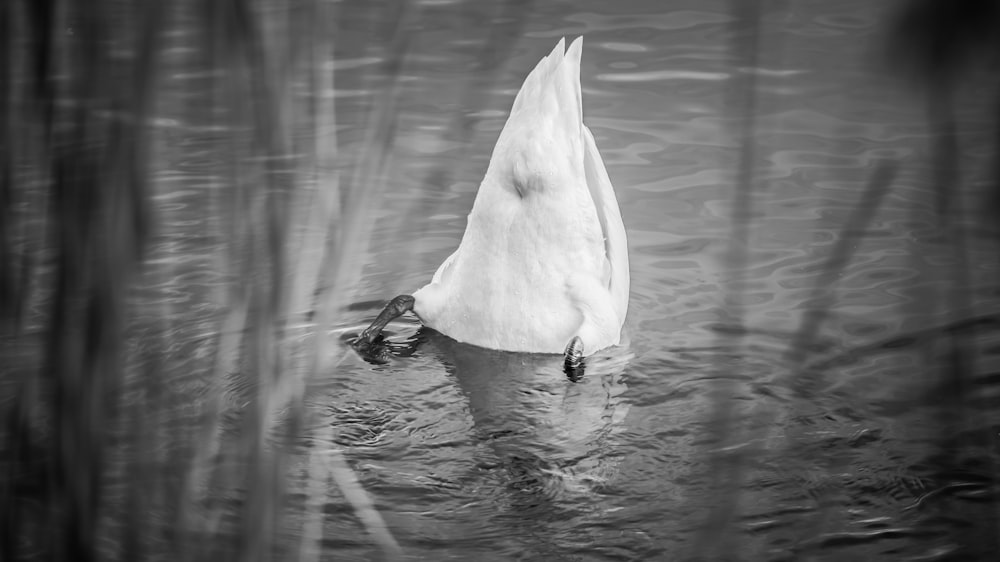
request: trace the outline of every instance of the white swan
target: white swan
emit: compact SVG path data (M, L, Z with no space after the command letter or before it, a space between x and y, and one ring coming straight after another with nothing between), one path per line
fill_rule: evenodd
M363 350L371 346L387 323L407 310L413 310L424 324L461 342L499 350L544 353L566 353L566 373L579 369L582 356L619 343L628 304L630 284L626 235L614 191L590 130L583 124L580 80L581 36L564 52L564 39L529 74L514 101L510 116L501 132L457 250L440 265L431 282L411 295L396 296L355 343Z

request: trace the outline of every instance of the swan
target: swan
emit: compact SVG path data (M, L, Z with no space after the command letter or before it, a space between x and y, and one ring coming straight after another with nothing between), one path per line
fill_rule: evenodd
M411 294L395 297L353 344L363 354L373 348L386 324L407 311L413 311L423 324L458 341L492 349L518 352L564 354L564 370L573 381L583 374L583 357L619 343L628 305L630 280L626 234L614 190L590 129L583 123L580 77L582 38L578 37L566 50L564 37L525 79L498 139L478 191L460 245L439 267L428 284Z

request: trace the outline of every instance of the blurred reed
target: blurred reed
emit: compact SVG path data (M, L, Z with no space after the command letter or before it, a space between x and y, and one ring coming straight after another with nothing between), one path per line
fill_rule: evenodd
M247 0L148 2L39 0L0 3L0 328L5 362L0 381L0 559L96 560L320 559L325 505L333 494L344 500L386 558L401 556L400 545L330 438L331 427L311 422L304 394L309 378L336 368L338 358L322 346L347 291L359 278L373 211L386 187L385 164L392 147L400 83L419 5L403 0L381 3L304 0L278 8ZM930 361L924 376L948 391L941 418L939 490L962 484L956 479L976 472L996 507L995 467L969 466L954 435L990 445L966 406L977 358L968 279L969 268L954 108L955 90L967 83L970 67L996 62L998 8L989 0L915 0L902 6L893 25L892 60L926 91L938 223L957 264L944 274L950 285L927 306L927 325L940 325L948 339L944 361ZM229 156L223 185L212 193L206 237L219 242L211 258L225 283L216 285L209 327L211 365L195 399L166 380L176 304L143 302L142 296L175 272L146 262L159 227L152 204L157 188L151 162L163 132L156 125L168 42L184 18L213 97L191 102L186 117L211 122L216 150ZM721 335L737 350L746 334L741 277L751 258L756 200L765 191L755 139L759 106L756 78L768 1L733 0L730 36L732 73L727 102L736 142L725 167L732 171L734 194L726 310L734 327ZM691 554L706 559L739 559L740 492L754 446L731 409L734 388L721 376L710 425L715 500ZM336 20L349 9L384 25L369 44L348 48L377 50L382 64L371 69L379 93L366 120L361 160L348 166L339 160L333 67ZM811 308L789 342L788 375L808 399L810 381L827 375L835 361L810 356L812 342L836 304L827 289L850 262L852 243L860 239L893 182L895 162L878 163L828 259ZM461 106L473 107L525 26L531 1L513 0L494 5L500 25L491 27ZM290 450L305 446L305 490L289 490ZM197 432L174 436L168 421L180 411L194 409ZM446 134L464 145L473 130L468 117L457 113ZM996 546L998 534L977 526L962 540ZM449 183L449 169L437 166L422 181L426 188ZM137 309L157 309L156 322L137 325ZM235 384L247 392L236 407L225 394ZM108 473L116 473L123 489L110 489ZM1000 189L987 207L996 219ZM308 321L312 338L297 333ZM304 503L292 517L292 501Z
M406 45L408 1L384 4L372 16L395 23L394 42L366 46L384 51L386 67L375 69L391 83L370 114L363 161L342 179L335 132L333 65L337 10L362 7L307 0L279 8L251 1L129 3L107 0L84 4L60 0L0 4L0 316L5 356L21 361L4 368L0 462L0 559L98 560L317 559L323 533L322 506L338 497L354 506L359 522L388 559L399 557L400 548L321 424L310 424L304 398L308 378L333 368L323 342L348 285L357 281L372 205L378 202L395 119L395 80ZM170 284L177 260L148 261L151 242L163 229L151 207L160 174L150 163L165 132L157 126L163 77L171 75L165 56L193 49L213 94L186 107L185 120L209 122L214 150L231 157L205 211L206 236L215 241L214 266L225 282L216 286L207 336L213 365L195 397L166 380L174 319L185 316L178 305L146 298L155 287ZM307 443L310 493L289 489L290 451ZM170 419L193 407L198 430L190 435L171 435ZM289 498L306 495L305 516L290 517ZM235 409L225 389L246 388L243 402ZM315 307L312 338L296 334ZM238 498L236 514L225 498Z
M756 0L735 0L729 4L730 15L728 53L732 72L728 81L725 96L727 117L735 143L721 167L729 170L733 188L729 243L726 249L723 264L723 308L730 325L718 333L723 345L739 353L746 328L743 297L744 276L750 257L754 204L762 187L757 169L757 148L754 140L757 124L758 100L755 70L759 63L759 49L763 3ZM739 445L747 438L738 429L737 413L730 407L736 390L732 379L725 374L731 369L720 360L714 366L718 376L712 392L712 411L706 425L712 449L707 460L711 480L708 512L695 537L693 555L707 559L735 559L738 551L738 533L734 533L748 449Z
M977 326L991 320L978 317L973 307L968 225L977 221L995 224L1000 206L1000 156L993 161L992 193L974 205L989 210L976 217L963 207L970 202L960 174L960 133L955 116L955 97L964 90L984 88L1000 101L1000 88L989 76L1000 56L1000 5L989 0L915 0L900 4L886 23L885 66L924 96L933 175L930 181L938 223L938 246L931 251L947 256L953 264L944 271L930 271L923 255L910 255L914 267L926 281L941 281L942 290L926 294L916 313L930 328L915 334L895 334L895 339L919 338L926 367L914 383L941 390L937 435L927 436L940 447L927 455L936 477L930 496L974 488L983 508L977 524L956 529L933 559L976 559L998 549L1000 486L995 477L1000 471L981 451L998 450L987 420L979 419L972 404L973 377L977 374ZM740 518L748 474L767 447L776 445L783 458L795 458L806 445L794 423L774 424L775 417L794 417L798 401L810 402L830 383L837 362L817 356L815 342L825 320L836 313L835 282L844 274L884 199L891 191L899 163L889 159L874 162L868 183L836 239L785 354L788 371L775 379L783 383L773 388L757 385L762 395L772 395L777 387L789 389L793 395L776 397L786 405L787 412L756 406L749 427L738 426L734 384L727 375L731 366L720 357L713 409L707 425L710 435L707 463L710 469L712 497L690 552L694 560L741 559ZM729 3L731 16L729 52L732 70L727 105L737 145L725 167L733 171L731 236L724 261L726 295L723 309L729 323L718 330L725 349L740 350L750 330L744 323L742 272L750 261L754 238L755 202L766 189L761 183L755 131L759 95L753 71L768 64L760 59L760 37L767 36L765 14L783 9L782 2L735 0ZM788 552L808 556L828 531L827 512L837 506L825 504L812 521L812 537L800 537ZM955 503L941 500L923 519L931 533L934 524L957 517ZM1000 141L1000 114L986 116L996 132L994 138ZM782 441L771 435L775 427L786 427ZM889 347L892 342L879 342L873 348ZM993 151L1000 155L999 141Z
M932 521L952 518L959 513L968 516L969 506L953 500L955 490L975 489L970 493L980 498L974 524L960 529L952 539L953 551L949 555L971 559L982 553L1000 553L1000 469L995 460L1000 452L996 432L980 408L974 408L976 379L982 372L978 314L973 296L973 272L979 265L970 256L972 225L985 223L995 236L995 226L1000 214L1000 86L995 79L1000 56L1000 4L987 0L913 0L900 9L890 28L889 59L924 97L932 170L931 183L939 242L933 250L950 264L943 272L925 272L942 280L939 290L928 293L928 302L921 303L929 325L941 326L943 333L933 345L921 375L935 390L937 435L931 436L938 446L933 455L933 489L926 496L946 495L926 506L924 522L929 532ZM993 130L992 158L988 191L980 194L962 169L963 135L956 116L963 96L971 92L991 98L993 112L981 117Z

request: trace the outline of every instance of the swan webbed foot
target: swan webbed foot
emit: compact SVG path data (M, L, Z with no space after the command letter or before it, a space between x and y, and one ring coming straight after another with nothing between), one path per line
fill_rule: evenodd
M384 365L389 363L392 353L383 335L379 334L370 341L360 339L360 337L351 344L354 349L366 362L376 365Z
M386 363L386 354L384 349L382 331L388 323L408 311L412 311L414 303L414 297L410 295L399 295L391 300L383 309L369 327L364 330L352 343L352 347L366 359L379 363Z
M564 371L568 379L573 382L579 382L584 377L583 342L579 336L574 336L567 345L564 354Z

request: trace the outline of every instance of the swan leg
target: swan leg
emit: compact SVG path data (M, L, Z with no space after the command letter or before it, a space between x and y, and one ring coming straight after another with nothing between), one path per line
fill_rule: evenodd
M396 318L408 311L412 311L414 303L414 297L410 295L399 295L391 300L383 309L369 327L365 329L353 343L354 348L363 355L368 356L372 354L373 348L377 342L381 339L381 333L387 324Z
M574 336L567 345L564 354L564 371L568 379L573 382L578 382L583 378L584 374L583 343L579 336Z
M584 345L588 345L587 352L592 353L602 346L598 343L608 341L608 326L615 324L615 313L610 302L606 297L608 293L604 287L593 278L577 277L570 280L567 287L572 304L580 318L580 322L564 351L564 372L571 382L581 381L585 372Z

